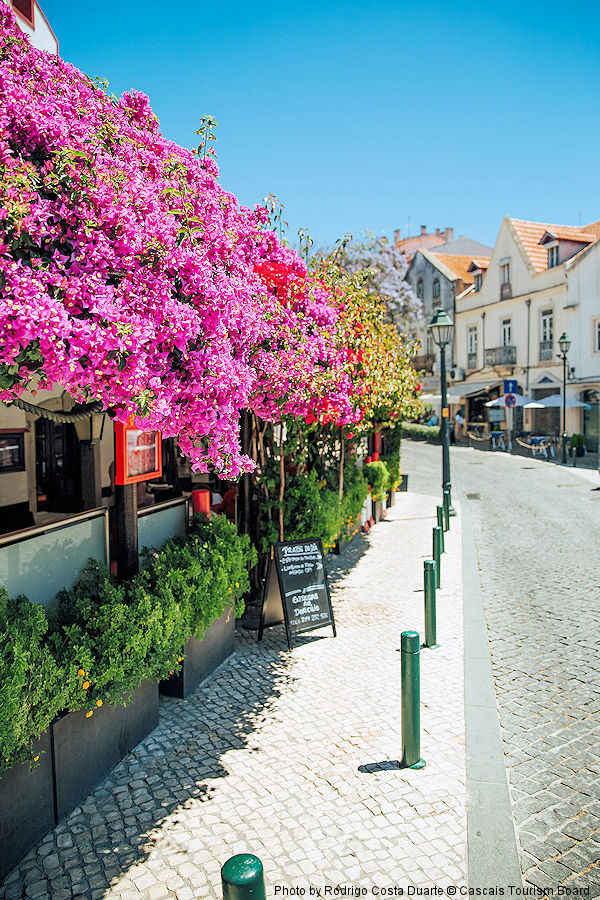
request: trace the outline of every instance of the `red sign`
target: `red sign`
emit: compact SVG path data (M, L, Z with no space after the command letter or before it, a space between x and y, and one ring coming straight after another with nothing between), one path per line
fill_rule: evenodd
M505 406L509 408L511 408L515 407L516 403L516 397L513 393L508 393L505 397Z
M137 427L115 422L115 484L122 485L145 481L162 475L161 431L141 431Z

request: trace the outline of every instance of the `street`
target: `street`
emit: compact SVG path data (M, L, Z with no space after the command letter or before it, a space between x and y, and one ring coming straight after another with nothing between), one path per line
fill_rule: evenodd
M591 896L600 896L600 677L598 624L600 576L596 563L600 522L600 496L597 473L496 453L484 453L460 447L451 449L454 496L467 506L471 515L492 659L494 683L522 871L527 884L545 887L565 882L572 887L591 887ZM404 442L403 467L416 480L415 489L426 493L439 470L439 448Z

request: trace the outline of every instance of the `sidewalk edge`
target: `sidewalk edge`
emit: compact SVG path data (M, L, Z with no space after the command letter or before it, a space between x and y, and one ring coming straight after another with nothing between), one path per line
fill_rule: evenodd
M464 633L465 721L467 804L467 836L468 886L480 888L513 885L521 887L523 883L519 860L517 841L506 774L485 618L481 593L481 587L468 500L463 494L461 506L462 527Z

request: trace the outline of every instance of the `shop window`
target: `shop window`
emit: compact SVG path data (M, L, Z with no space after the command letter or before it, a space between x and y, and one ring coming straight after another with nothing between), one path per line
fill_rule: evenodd
M24 436L23 431L13 433L0 433L0 473L25 471Z

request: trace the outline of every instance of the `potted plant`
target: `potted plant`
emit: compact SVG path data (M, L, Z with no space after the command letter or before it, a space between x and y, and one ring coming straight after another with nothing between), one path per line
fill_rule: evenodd
M585 449L584 434L575 433L571 435L569 444L571 455L575 455L578 457L584 456Z
M390 480L388 468L384 462L378 460L365 465L364 469L364 473L371 488L371 496L373 503L373 518L375 523L379 521L383 516L383 502Z

